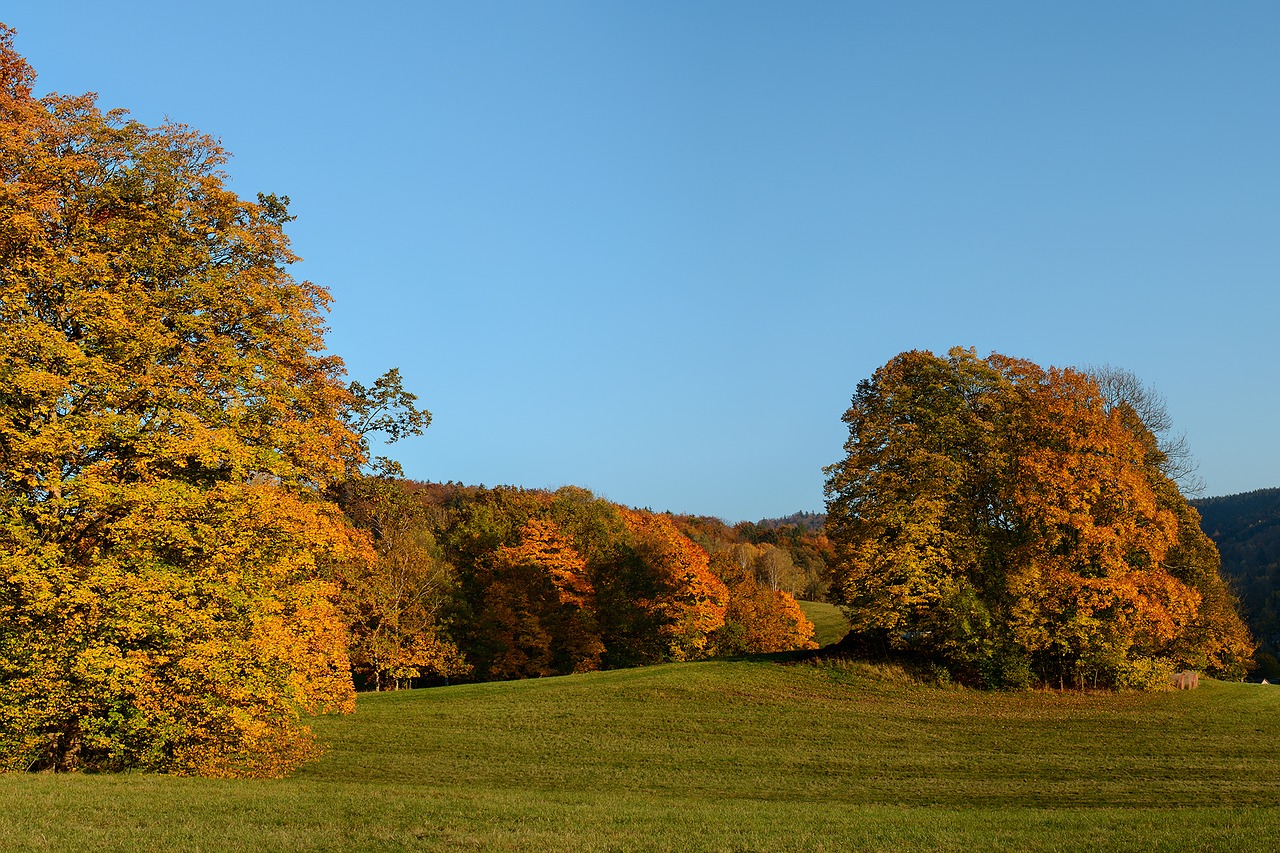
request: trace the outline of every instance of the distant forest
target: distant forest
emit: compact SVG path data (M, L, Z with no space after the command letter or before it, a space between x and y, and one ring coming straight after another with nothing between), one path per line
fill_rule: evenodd
M1246 621L1261 645L1257 657L1260 674L1272 679L1280 678L1280 487L1234 495L1194 500L1192 504L1201 514L1203 531L1216 543L1221 556L1223 573L1240 597Z

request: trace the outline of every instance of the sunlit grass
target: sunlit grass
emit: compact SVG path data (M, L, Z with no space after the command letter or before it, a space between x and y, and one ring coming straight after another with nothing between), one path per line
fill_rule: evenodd
M815 626L814 640L821 646L831 645L842 639L851 628L847 619L837 606L823 602L799 601L801 608L805 615Z
M331 748L324 758L280 782L230 782L136 776L0 776L0 849L222 849L731 850L1266 849L1280 814L1280 687L1203 682L1199 691L1140 694L993 693L922 686L895 668L843 663L785 665L761 661L717 661L529 681L362 696L354 717L321 719L315 727Z

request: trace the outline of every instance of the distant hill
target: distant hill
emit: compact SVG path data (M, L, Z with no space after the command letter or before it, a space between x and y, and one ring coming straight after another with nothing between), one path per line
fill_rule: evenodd
M1201 528L1216 544L1221 555L1223 572L1240 596L1246 621L1262 645L1260 662L1268 676L1280 676L1280 608L1280 487L1233 495L1191 501L1201 515Z
M822 532L826 517L826 513L800 511L784 517L763 519L753 524L755 528L765 530L788 526L794 526L814 532Z

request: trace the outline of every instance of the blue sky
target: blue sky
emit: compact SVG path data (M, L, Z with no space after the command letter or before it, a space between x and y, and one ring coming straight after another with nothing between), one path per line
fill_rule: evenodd
M841 457L842 414L857 383L901 350L965 345L1058 365L1110 364L1130 369L1162 391L1213 495L1280 486L1280 334L1280 3L1021 3L483 2L323 3L32 2L6 3L1 14L46 91L99 92L102 107L124 107L149 124L168 116L221 137L236 191L291 195L298 276L326 285L334 296L329 344L362 382L396 365L435 417L426 435L393 448L410 477L547 488L577 483L621 503L746 520L822 508L822 467Z

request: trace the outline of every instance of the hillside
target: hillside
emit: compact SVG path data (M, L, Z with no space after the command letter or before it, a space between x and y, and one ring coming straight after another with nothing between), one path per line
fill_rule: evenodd
M1197 500L1192 502L1201 515L1203 529L1216 543L1222 558L1222 569L1240 596L1245 618L1262 645L1260 660L1263 673L1273 678L1280 677L1280 663L1274 659L1280 654L1280 489L1265 489L1241 494Z
M289 779L273 782L200 780L136 775L0 775L0 849L130 849L727 850L970 850L977 849L1266 850L1280 813L1280 760L1273 747L1280 735L1280 687L1209 682L1198 691L1118 694L993 693L922 686L896 670L859 664L811 665L754 660L678 664L553 678L361 695L356 715L317 721L330 752Z

